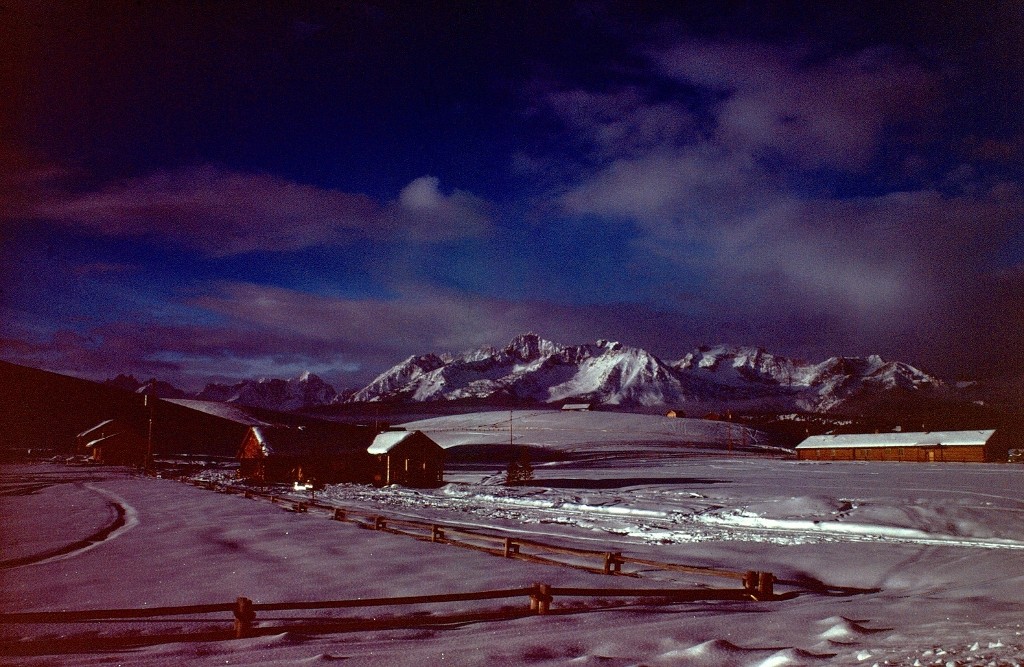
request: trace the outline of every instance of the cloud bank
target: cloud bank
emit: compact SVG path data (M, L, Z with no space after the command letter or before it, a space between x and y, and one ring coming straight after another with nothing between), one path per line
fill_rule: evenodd
M361 240L408 240L430 244L486 234L490 224L489 204L466 192L441 193L437 178L420 177L405 187L395 202L381 203L367 196L304 184L267 174L258 174L204 167L166 171L107 185L97 190L68 195L49 194L23 212L23 216L50 221L100 235L168 239L215 257L253 252L288 252L316 246L344 245Z

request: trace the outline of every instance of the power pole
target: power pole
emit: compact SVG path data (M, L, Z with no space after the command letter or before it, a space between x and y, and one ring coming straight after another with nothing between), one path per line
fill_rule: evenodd
M148 409L147 449L145 468L146 473L151 473L153 468L153 435L154 409L152 392L153 388L153 379L148 384L144 398L144 404Z

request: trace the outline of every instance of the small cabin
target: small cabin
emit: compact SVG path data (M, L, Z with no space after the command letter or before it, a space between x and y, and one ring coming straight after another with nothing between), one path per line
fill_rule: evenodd
M680 409L671 409L666 412L666 417L671 418L685 418L685 412Z
M995 430L980 430L976 431L906 432L867 434L820 435L807 438L796 447L798 460L849 461L944 462L983 462L996 460L989 444Z
M445 454L443 448L430 438L420 431L397 431L380 432L368 449L368 453L376 457L377 467L374 477L375 484L383 485L398 484L406 486L424 488L433 488L443 485L444 462Z
M372 459L359 445L359 439L354 442L338 429L324 429L302 426L260 425L249 428L238 450L239 476L261 484L312 482L323 484L346 482L369 482L372 476ZM365 439L361 444L365 448Z
M570 403L568 404L564 404L561 409L564 411L578 411L582 412L591 410L591 403Z
M137 428L122 419L108 419L76 435L76 451L89 457L93 462L110 465L128 465L141 466L145 464L148 453L147 440Z

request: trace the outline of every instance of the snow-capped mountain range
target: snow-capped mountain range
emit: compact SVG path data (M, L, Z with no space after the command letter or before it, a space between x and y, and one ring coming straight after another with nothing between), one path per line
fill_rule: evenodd
M722 345L698 348L675 362L666 362L644 350L605 340L578 345L561 345L532 333L518 336L503 348L486 347L458 354L429 354L412 356L383 373L365 387L342 399L330 384L310 372L291 380L263 379L230 385L212 384L191 397L285 411L343 402L416 402L479 399L555 404L569 401L628 406L684 406L688 403L761 403L782 409L830 411L858 398L877 398L896 392L915 395L947 388L940 380L903 362L888 362L875 355L867 357L833 357L815 364L771 354L759 348ZM128 380L143 388L150 384L121 376L107 382L128 388Z
M802 409L824 411L834 408L854 397L897 390L916 391L942 388L943 382L903 362L886 362L875 354L866 358L834 357L815 364L775 355L758 348L729 346L701 347L675 362L666 362L643 350L604 340L591 344L567 346L545 340L533 333L519 336L503 349L483 348L455 356L424 355L413 356L384 373L352 396L351 401L424 401L475 398L503 398L544 403L557 403L570 400L613 405L676 405L694 402L776 399Z
M233 403L282 412L294 411L316 406L339 402L339 396L331 385L315 374L306 372L295 379L270 379L246 380L232 385L215 383L210 383L200 392L191 394L177 389L168 383L155 381L140 382L132 376L121 375L104 383L139 393L151 393L161 398L187 398L228 403Z

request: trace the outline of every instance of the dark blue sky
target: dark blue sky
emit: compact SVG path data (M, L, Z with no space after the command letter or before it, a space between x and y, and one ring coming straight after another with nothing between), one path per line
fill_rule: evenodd
M614 338L674 361L699 343L749 344L813 360L836 354L882 354L948 377L1024 377L1024 354L1017 340L1024 321L1024 119L1024 12L1018 3L710 3L565 2L103 3L0 2L3 98L0 102L1 358L98 379L126 371L195 387L208 380L318 372L340 386L357 386L410 354L499 345L528 330L567 344Z

